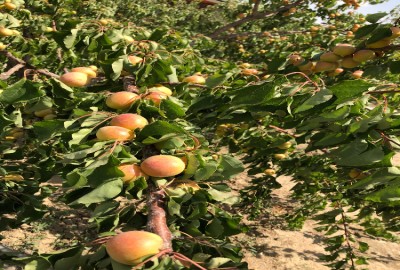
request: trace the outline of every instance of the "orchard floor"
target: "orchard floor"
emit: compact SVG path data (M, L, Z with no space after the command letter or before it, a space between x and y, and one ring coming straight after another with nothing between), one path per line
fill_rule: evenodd
M322 270L329 269L320 258L323 255L327 254L324 249L323 242L323 234L318 232L313 229L315 221L306 221L305 225L301 231L289 231L284 229L282 216L294 205L290 200L290 190L294 184L289 177L279 177L278 180L283 187L273 192L273 207L269 210L267 215L256 223L247 221L246 223L252 228L248 233L239 235L236 239L244 248L245 259L249 264L249 269L258 270ZM400 244L381 240L363 234L361 230L353 228L360 240L367 243L370 247L366 254L369 259L369 265L357 267L357 269L384 270L400 270ZM248 180L245 175L236 179L236 186L241 187L246 186Z
M289 177L279 177L279 181L283 187L273 192L273 206L256 222L245 221L251 229L248 233L236 236L234 240L244 248L245 259L249 264L249 269L258 270L320 270L328 269L320 259L320 256L326 254L323 245L323 235L313 229L313 221L307 221L302 231L289 231L284 228L283 216L295 205L290 199L290 190L293 184ZM88 229L88 223L89 213L72 209L62 203L49 200L44 202L50 206L51 212L47 220L36 222L31 225L23 224L20 228L7 231L0 232L0 255L3 247L7 247L15 251L30 254L37 252L43 253L52 251L69 245L85 238L93 238ZM370 258L368 267L358 267L357 269L384 270L400 270L400 244L385 241L368 236L354 228L361 240L368 243L370 248L366 255ZM235 190L240 190L250 181L244 173L233 181ZM9 270L22 269L9 264L3 265L0 259L0 269ZM86 230L87 234L81 233Z

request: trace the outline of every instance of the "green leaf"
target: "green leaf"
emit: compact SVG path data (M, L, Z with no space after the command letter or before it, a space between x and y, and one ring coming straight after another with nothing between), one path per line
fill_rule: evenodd
M42 258L38 258L31 261L27 264L25 265L24 270L48 270L51 266L51 264L46 260Z
M237 91L237 93L231 102L232 106L238 107L242 107L248 105L254 105L261 104L267 101L273 97L275 90L275 86L272 82L268 82L262 84L245 87Z
M170 99L165 100L161 103L160 108L165 111L165 113L168 119L173 119L185 116L185 111L182 104L179 104L179 101L173 98L168 98Z
M389 205L396 206L400 205L400 186L389 186L385 188L376 192L374 192L364 197L365 200L382 203L388 203Z
M224 74L216 74L211 76L207 78L206 82L206 86L209 88L213 88L224 83L225 82L234 74L232 73L228 73Z
M390 28L382 28L384 29L379 29L379 31L375 31L375 32L366 42L366 44L370 44L381 40L385 38L390 37L392 34L392 32Z
M358 250L359 248L359 251L363 252L363 253L367 251L369 248L369 247L368 243L360 241L358 241L359 246Z
M120 179L115 179L117 180L110 181L103 184L99 186L95 189L75 201L71 203L71 205L82 204L89 205L93 203L97 203L105 201L113 198L117 196L122 190L123 185L123 181Z
M70 146L74 145L79 144L87 138L93 130L92 128L82 128L84 129L80 129L79 131L72 134L72 138L68 143Z
M137 137L137 140L141 141L151 136L151 137L162 136L171 133L182 133L186 134L186 133L183 128L182 128L177 125L164 121L156 121L144 127Z
M222 166L222 171L220 172L224 178L229 179L239 173L243 172L245 168L244 167L243 163L239 160L231 156L227 155L222 155L219 162L220 166L221 168Z
M361 80L346 80L334 85L329 88L333 94L337 97L336 104L339 104L346 100L351 99L349 98L361 97L364 92L368 91L368 89L375 85L368 82Z
M400 169L396 167L391 167L387 168L382 168L377 171L373 174L363 179L358 181L352 185L347 188L351 189L371 189L378 185L388 184L391 181L395 179L399 179L400 177Z
M206 234L212 237L217 238L224 233L224 228L221 221L217 218L214 218L213 220L208 223L206 227Z
M298 107L296 109L293 113L297 113L311 109L316 106L320 104L324 103L330 100L333 96L332 92L328 89L324 89L318 92L310 98L308 99L302 104Z
M12 104L17 102L30 101L34 99L38 98L44 95L45 94L43 90L41 90L39 85L25 79L22 79L7 88L0 94L0 102L3 102L7 104Z
M64 44L67 49L71 49L75 44L76 39L78 31L78 29L73 29L70 31L71 35L66 36L64 39Z
M40 121L33 124L33 130L39 141L43 142L52 138L63 131L64 131L64 122L60 120L48 120L44 121Z
M213 257L206 265L206 266L208 269L212 269L217 268L231 261L232 260L228 258L218 257Z
M124 59L120 58L121 59L118 59L111 64L112 70L113 72L110 77L113 81L116 81L120 76L123 69L123 67Z
M202 166L199 167L196 172L194 176L194 179L197 180L205 180L211 177L216 171L218 167L216 162L208 162Z
M380 13L368 14L366 17L366 21L367 21L373 24L373 23L377 23L379 20L388 15L386 12L378 12Z
M358 39L359 39L372 33L372 32L380 25L376 23L372 23L364 26L358 29L355 33L355 38Z
M348 156L341 156L337 157L340 158L337 162L338 165L345 166L365 166L370 165L374 163L380 162L384 157L385 155L383 150L379 147L378 147L371 150L369 150L359 154L354 153Z
M230 192L222 192L215 189L208 189L207 191L211 196L216 201L231 205L238 203L240 200L240 198Z

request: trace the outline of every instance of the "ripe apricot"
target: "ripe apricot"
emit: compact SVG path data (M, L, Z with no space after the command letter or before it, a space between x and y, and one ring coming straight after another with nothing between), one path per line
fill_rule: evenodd
M241 72L242 74L248 76L252 75L256 75L260 72L256 69L242 69Z
M135 135L134 132L128 129L122 127L116 126L104 126L106 127L102 127L97 131L96 135L98 139L103 141L112 140L116 140L120 141L129 140L133 139Z
M133 55L132 55L128 56L128 58L129 62L133 65L136 65L142 62L143 62L143 58Z
M4 7L9 10L13 10L17 8L18 7L14 4L9 2L5 2L7 3L4 3Z
M337 44L333 49L333 53L342 57L353 54L354 53L356 49L353 45L349 44Z
M163 93L168 96L171 96L172 94L172 90L167 87L164 86L160 84L158 84L148 89L148 92L159 92Z
M169 155L156 155L148 158L144 160L141 164L141 168L143 172L150 176L157 177L168 177L177 175L183 172L185 168L185 163L178 157L173 156Z
M114 109L126 109L130 107L139 97L137 94L131 92L125 91L121 91L112 94L107 97L106 101L106 105L111 108Z
M115 117L110 121L110 125L113 126L118 126L123 127L130 130L141 129L148 124L148 120L140 115L136 114L126 113L128 114L121 114Z
M203 76L199 75L192 75L187 77L182 80L183 82L187 82L193 84L205 84L205 78Z
M322 61L329 62L336 62L340 60L342 58L336 54L332 52L325 52L327 53L323 53L320 57L321 62Z
M352 73L352 77L356 79L360 79L362 76L364 72L361 70L357 70Z
M264 173L267 175L272 176L276 174L276 171L273 169L268 169L264 170Z
M274 154L274 158L278 160L281 160L287 158L287 155L285 154L276 153L278 154Z
M338 64L337 63L327 62L317 62L315 67L314 70L315 72L319 72L330 71L335 70L338 66Z
M289 149L292 145L293 144L289 141L286 142L278 146L279 149Z
M352 56L350 56L343 58L343 60L341 62L341 66L345 68L353 68L357 67L360 63L355 61L354 60Z
M158 106L161 102L162 100L167 98L167 95L161 92L152 92L150 93L144 97L144 99L151 100L154 104Z
M113 260L122 264L129 265L135 265L139 263L144 259L152 255L156 254L161 250L163 245L163 241L161 237L156 234L148 232L142 231L127 231L129 232L124 232L117 235L108 240L106 244L106 249L108 254Z
M87 67L77 67L70 70L73 72L80 72L85 74L91 79L96 77L97 75L95 71L91 68Z
M391 41L391 39L389 38L385 39L383 39L366 45L367 48L373 48L373 49L386 47L390 45Z
M0 27L0 37L4 37L13 36L15 34L13 30L11 29L6 28L2 27Z
M288 61L295 66L297 66L301 64L304 60L300 55L296 54L292 54L291 56L290 54Z
M390 39L394 39L395 38L400 37L400 27L391 27L390 30L392 31L392 35L391 35Z
M376 56L374 51L370 50L360 50L356 52L355 52L353 56L353 60L357 61L358 62L363 62L374 59Z
M71 87L83 87L87 85L90 81L90 79L87 74L80 72L69 72L64 74L60 77L60 81L67 85Z
M146 178L149 177L145 174L144 174L139 166L135 164L121 164L123 165L119 165L118 168L120 170L124 173L124 175L121 179L125 182L123 183L128 183L133 181L137 179L142 176Z

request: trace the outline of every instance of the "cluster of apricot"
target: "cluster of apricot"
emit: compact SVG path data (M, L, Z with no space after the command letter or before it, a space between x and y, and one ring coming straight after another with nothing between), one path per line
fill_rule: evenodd
M360 5L357 0L344 0L345 5L348 6L352 6L355 8L353 9L357 9L361 6Z
M96 66L90 66L88 67L80 67L72 68L71 71L66 73L61 76L60 77L60 81L67 85L71 87L84 87L88 85L93 78L97 77L97 70L98 70Z
M17 8L17 5L13 4L11 0L5 0L1 6L0 4L0 8L4 8L3 7L8 10L13 10Z
M400 36L400 27L391 27L392 35L389 37L366 45L366 49L357 50L356 47L350 44L337 44L332 51L326 52L321 54L317 62L306 61L304 58L297 54L290 55L288 61L295 66L302 72L308 75L314 73L327 72L328 76L337 76L345 70L343 68L351 69L357 67L363 63L373 59L378 56L374 49L379 49L390 45L392 40ZM361 70L357 70L352 73L353 77L357 79L362 77L363 71Z

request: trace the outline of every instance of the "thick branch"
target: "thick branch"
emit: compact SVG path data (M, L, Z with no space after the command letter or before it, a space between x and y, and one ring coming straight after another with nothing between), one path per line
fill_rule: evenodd
M162 238L164 243L163 245L163 249L172 249L172 235L167 225L166 216L166 212L164 208L165 204L165 195L164 191L156 189L153 183L149 182L149 192L147 202L148 209L149 211L148 220L147 224L148 230L158 235Z
M215 38L215 39L220 40L224 40L233 39L237 37L247 36L251 36L258 37L265 36L265 33L263 32L243 32L239 33L234 33L225 35L221 35ZM293 34L300 33L305 33L308 31L274 31L271 33L275 33L281 35Z
M236 27L251 21L267 18L288 10L293 7L295 7L301 4L304 0L297 0L297 1L291 4L281 7L274 11L258 12L254 12L247 16L243 18L219 28L209 35L209 37L215 39L222 33L228 30L233 27Z

